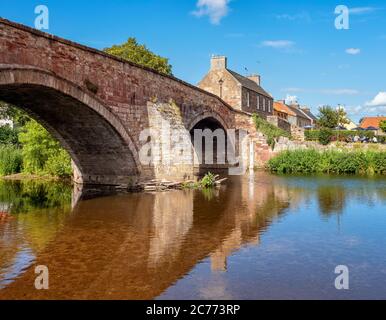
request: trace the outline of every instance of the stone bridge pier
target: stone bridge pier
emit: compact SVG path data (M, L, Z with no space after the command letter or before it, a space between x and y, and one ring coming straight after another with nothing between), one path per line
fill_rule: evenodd
M256 139L264 143L263 138L256 132L250 114L235 110L218 97L174 77L165 75L107 54L7 20L0 19L0 100L10 103L26 111L56 137L71 156L76 167L74 180L78 183L108 185L134 185L142 180L158 178L177 179L191 179L198 172L220 169L215 164L208 167L200 165L196 166L180 159L187 159L195 150L190 137L193 129L244 129L248 135L247 140ZM251 166L255 163L251 157L251 151L243 150L240 154L241 160ZM157 150L147 150L145 146L154 143L161 147ZM184 138L176 141L175 129L183 133ZM146 132L151 133L152 139L146 137Z

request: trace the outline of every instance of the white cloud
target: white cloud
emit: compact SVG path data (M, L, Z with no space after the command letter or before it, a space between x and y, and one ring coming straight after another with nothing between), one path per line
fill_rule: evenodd
M311 17L309 13L307 12L299 12L301 13L291 14L285 13L276 15L276 19L280 20L295 21L300 21L302 20L307 22L311 22Z
M342 88L344 89L325 89L321 90L321 93L329 95L355 95L359 94L359 91L354 89L348 89Z
M287 94L285 101L285 103L290 105L293 104L297 104L298 102L298 97L295 95L289 95Z
M219 24L221 21L221 19L225 17L229 12L229 4L230 0L198 0L197 5L197 10L193 12L194 15L198 17L207 16L209 16L211 23L215 24Z
M361 53L361 49L357 48L349 48L345 50L346 53L352 55L357 55Z
M379 92L372 101L367 102L366 105L368 107L386 107L386 92Z
M306 91L304 90L306 89L295 87L291 87L287 88L284 88L280 90L283 92L287 92L298 93Z
M373 7L354 7L349 9L350 14L359 15L364 14L371 13L377 10L377 8Z
M262 42L262 46L267 47L271 47L277 49L287 49L292 48L295 44L295 42L288 40L268 40Z

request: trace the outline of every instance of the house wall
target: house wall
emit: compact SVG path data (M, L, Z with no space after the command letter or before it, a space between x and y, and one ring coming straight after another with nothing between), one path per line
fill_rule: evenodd
M208 74L199 82L198 87L209 92L214 94L220 97L235 109L242 110L241 99L241 87L238 82L234 79L232 75L224 69L219 69L215 70L210 70ZM219 81L222 80L223 82L222 86L220 86Z
M265 119L269 116L273 115L273 99L271 98L266 97L246 88L242 88L242 100L241 104L242 106L242 110L248 112L252 113L256 113L258 114ZM264 107L264 99L265 101L265 110ZM248 94L249 96L249 104L248 101ZM259 105L258 102L258 98L259 100Z

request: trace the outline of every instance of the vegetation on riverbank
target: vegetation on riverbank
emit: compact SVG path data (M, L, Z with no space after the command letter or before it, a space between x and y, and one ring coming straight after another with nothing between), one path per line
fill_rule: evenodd
M376 136L377 137L377 141L381 143L386 142L386 136L377 136L375 135L374 131L365 131L345 130L341 130L324 129L320 130L305 130L305 139L308 141L319 141L321 144L326 145L331 142L338 141L338 140L342 142L347 141L352 141L355 136L362 138L372 139Z
M268 168L271 172L284 173L323 173L346 174L386 174L386 152L374 151L338 151L334 150L322 151L312 149L308 150L303 150L285 151L273 158L268 163Z
M256 114L253 115L253 120L255 124L257 130L264 134L266 136L268 145L274 148L276 140L280 138L280 137L284 137L291 138L291 134L288 132L284 130L279 128L265 120L263 118Z
M0 127L0 176L24 175L33 176L46 176L66 178L71 176L72 172L71 159L67 152L62 148L57 140L52 137L48 131L22 111L14 107L4 103L0 103L0 114L4 117L12 119L14 126L12 127L8 125Z

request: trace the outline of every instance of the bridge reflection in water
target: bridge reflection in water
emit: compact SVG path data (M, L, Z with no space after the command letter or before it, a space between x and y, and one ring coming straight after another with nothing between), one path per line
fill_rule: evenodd
M360 289L349 291L353 298L384 296L384 273L369 270L383 270L386 257L379 254L384 248L385 235L381 226L385 225L386 183L384 179L367 179L343 177L279 177L261 173L247 177L238 177L218 189L212 191L188 190L149 194L124 194L95 198L96 190L72 191L71 186L59 183L21 182L0 182L0 299L142 299L165 298L284 298L290 297L315 298L340 298L341 293L334 289L332 278L337 262L352 261L350 267L358 271L356 286ZM36 265L46 265L49 269L50 289L37 291L34 287L35 276L34 269Z
M71 210L68 190L60 189L61 199L48 199L43 189L31 195L36 203L47 201L52 204L27 210L27 203L11 203L9 207L21 212L1 226L1 249L0 298L25 298L29 299L60 298L102 298L147 299L155 298L184 276L201 261L209 256L212 272L224 272L227 267L227 257L244 245L249 244L258 245L260 236L273 220L284 213L289 204L289 190L284 186L271 181L272 177L265 175L247 179L235 180L221 189L205 192L190 190L151 194L137 194L119 195L79 201ZM35 265L47 265L50 272L50 291L37 291L34 287Z

